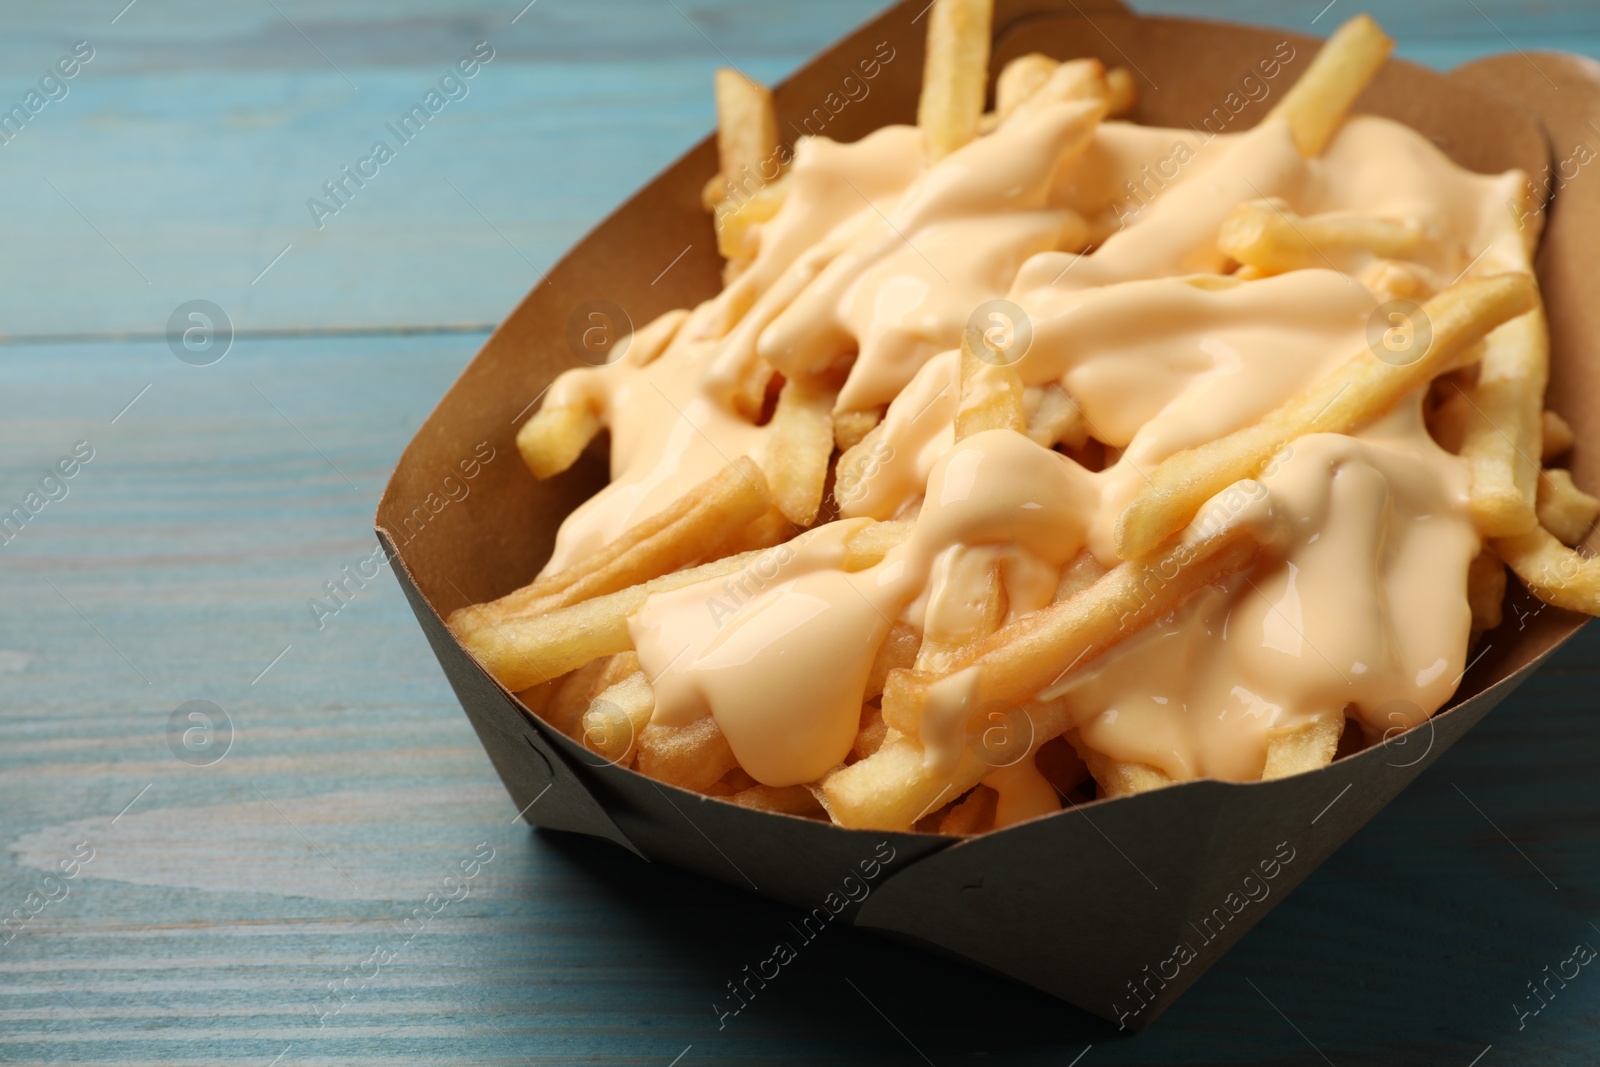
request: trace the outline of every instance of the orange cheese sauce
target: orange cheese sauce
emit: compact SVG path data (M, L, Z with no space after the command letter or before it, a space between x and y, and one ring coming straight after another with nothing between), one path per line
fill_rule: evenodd
M622 361L558 378L551 401L592 403L611 431L612 482L564 523L549 571L597 549L742 454L762 460L769 432L736 415L728 399L741 367L758 354L787 375L835 375L840 412L887 405L874 469L842 505L842 517L769 552L745 574L652 597L629 624L663 724L714 716L746 772L771 786L813 782L844 762L855 737L868 670L890 626L900 620L931 634L959 632L997 558L1012 619L1050 603L1063 568L1084 548L1112 567L1114 522L1156 464L1177 452L1248 426L1364 348L1379 298L1360 279L1368 263L1352 260L1249 282L1229 277L1217 233L1235 206L1268 198L1301 216L1343 212L1416 222L1427 238L1420 266L1442 288L1492 246L1499 270L1528 262L1508 203L1524 176L1468 174L1417 133L1383 118L1351 118L1320 159L1302 160L1281 121L1217 137L1100 121L1095 107L1064 103L1008 124L928 168L916 128L890 126L852 145L812 137L797 145L787 201L763 231L756 261L719 297L641 328ZM1174 778L1258 779L1270 732L1344 710L1372 737L1419 722L1449 700L1463 672L1470 631L1465 573L1481 545L1468 516L1466 467L1427 435L1420 392L1352 435L1318 434L1292 442L1258 478L1232 487L1216 501L1258 528L1266 547L1255 567L1192 597L1174 614L1064 677L1042 697L1067 699L1082 740L1112 758L1154 765ZM1114 461L1099 471L1006 430L955 441L961 334L976 306L1001 297L1022 308L1032 328L1032 344L1015 366L1026 384L1064 387ZM998 826L1053 810L1058 802L1028 758L989 776L1001 796ZM845 539L867 519L915 518L911 537L876 566L850 574L841 568ZM938 723L924 723L930 759L942 757Z

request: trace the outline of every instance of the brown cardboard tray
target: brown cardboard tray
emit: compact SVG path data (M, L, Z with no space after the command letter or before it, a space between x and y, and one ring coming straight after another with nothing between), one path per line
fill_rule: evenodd
M427 638L511 796L532 824L605 838L635 852L934 949L1020 980L1130 1029L1146 1026L1282 898L1524 679L1585 621L1512 591L1503 624L1470 667L1451 707L1415 729L1317 772L1277 781L1241 784L1204 780L1069 810L976 838L859 831L747 809L680 790L601 761L535 717L470 659L442 621L456 607L505 594L539 572L564 516L606 481L603 443L556 480L535 482L517 458L513 435L533 402L556 375L577 362L565 339L569 315L585 301L611 300L639 325L674 307L692 306L718 291L720 262L698 192L717 165L710 137L672 165L579 243L493 334L407 447L379 505L376 528ZM1550 401L1576 428L1577 482L1592 489L1600 482L1600 304L1592 296L1600 256L1583 237L1600 231L1600 190L1595 182L1562 185L1560 165L1593 136L1586 114L1600 109L1600 77L1594 65L1571 57L1514 55L1483 60L1449 76L1393 60L1356 107L1413 125L1469 169L1490 173L1518 167L1557 186L1539 267L1551 318L1554 353ZM1285 41L1296 53L1270 91L1279 94L1303 71L1319 42L1274 30L1132 15L1112 0L997 0L994 68L1027 51L1133 66L1144 80L1136 122L1199 127L1221 107L1233 129L1254 126L1272 105L1242 79ZM925 0L907 0L826 51L774 91L782 128L827 108L827 136L849 142L886 123L913 121L922 68ZM870 56L882 63L867 95L841 106L840 83ZM470 494L457 497L444 480L478 460Z

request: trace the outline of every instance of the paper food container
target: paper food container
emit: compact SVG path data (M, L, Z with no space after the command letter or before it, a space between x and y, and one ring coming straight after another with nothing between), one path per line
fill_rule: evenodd
M378 508L376 528L422 628L513 800L532 824L599 837L646 856L946 953L1031 985L1129 1029L1147 1026L1254 924L1577 630L1583 618L1538 604L1513 582L1504 625L1489 635L1450 708L1417 728L1311 774L1246 785L1204 780L1076 808L974 838L860 831L744 808L677 789L604 762L536 718L471 659L442 622L455 608L500 596L532 579L549 555L558 524L608 477L603 437L571 471L544 483L531 478L516 452L513 435L555 375L578 363L566 335L576 309L590 301L610 301L639 325L674 307L690 307L718 291L721 263L699 190L717 166L709 137L655 179L572 250L495 332L406 448ZM1575 145L1600 143L1584 118L1600 109L1600 67L1572 57L1508 55L1444 76L1402 61L1391 61L1355 109L1409 123L1469 170L1496 173L1515 166L1556 186L1540 267L1555 343L1549 401L1577 430L1577 482L1593 489L1600 478L1600 301L1593 298L1598 255L1585 237L1600 232L1600 177L1569 177ZM998 0L993 69L1023 52L1089 56L1149 73L1135 121L1178 127L1200 124L1220 105L1240 130L1259 122L1271 103L1247 101L1239 81L1285 40L1297 51L1272 90L1279 94L1305 69L1319 41L1274 30L1134 15L1106 0ZM774 91L783 130L828 107L826 136L849 142L888 122L913 122L923 65L924 0L908 0L828 50ZM841 81L874 55L881 63L868 95L837 110Z

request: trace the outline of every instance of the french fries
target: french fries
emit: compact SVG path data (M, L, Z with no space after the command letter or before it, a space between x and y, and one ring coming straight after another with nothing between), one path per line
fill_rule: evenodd
M1285 403L1258 423L1204 446L1179 453L1163 462L1151 474L1145 487L1119 518L1116 532L1119 556L1131 560L1145 554L1190 520L1202 503L1237 480L1254 477L1286 443L1312 432L1345 432L1386 411L1402 397L1453 366L1460 354L1496 327L1530 310L1538 299L1531 275L1509 273L1460 282L1424 305L1421 313L1431 325L1432 341L1425 351L1406 356L1409 362L1387 363L1371 351L1362 351L1302 395Z
M1269 114L1268 119L1283 119L1288 121L1296 147L1305 158L1317 157L1331 140L1356 100L1375 76L1393 50L1394 44L1369 16L1359 15L1344 24L1329 38L1303 75Z
M1218 243L1220 250L1242 264L1248 265L1264 276L1330 265L1334 257L1353 252L1394 259L1414 258L1425 240L1422 230L1416 222L1342 216L1315 218L1300 217L1272 203L1252 202L1239 205L1224 223Z
M495 601L453 612L449 622L459 633L498 621L557 609L656 578L694 562L730 530L739 531L760 519L773 504L766 478L751 459L741 458L658 514L631 528L604 549Z
M1268 745L1266 762L1262 776L1263 780L1271 780L1319 769L1332 762L1347 721L1343 709L1318 716L1307 724L1289 728L1282 728L1272 731Z
M934 0L928 15L929 27L923 87L918 109L918 124L924 132L928 159L934 163L967 144L977 136L984 108L994 0Z
M1541 468L1573 447L1574 430L1545 406L1549 341L1530 264L1537 229L1516 242L1488 224L1383 205L1393 216L1263 175L1259 200L1224 204L1184 238L1206 254L1205 269L1119 275L1106 238L1105 277L1024 281L1043 248L1086 247L1064 237L1004 250L985 233L1055 218L1084 187L1121 182L1129 147L1108 139L1084 163L1063 149L1037 201L1008 169L981 170L1066 102L1085 128L1138 106L1134 74L1092 60L1023 55L998 72L993 113L984 114L994 0L933 0L917 129L884 136L903 164L862 170L854 149L813 132L789 172L770 91L730 69L716 74L719 172L702 190L726 264L724 296L641 328L615 370L573 373L517 433L518 452L538 479L569 469L601 429L628 415L625 374L652 362L701 375L693 401L721 408L693 426L729 465L602 546L501 598L452 612L448 625L486 672L590 758L748 809L874 829L972 835L1088 800L1133 797L1195 775L1218 776L1213 749L1145 748L1100 689L1196 654L1184 642L1214 639L1215 608L1301 560L1279 521L1325 486L1298 467L1273 489L1267 473L1288 444L1310 435L1403 435L1432 484L1469 484L1469 500L1429 512L1456 541L1484 538L1459 587L1461 552L1441 553L1451 643L1464 597L1473 643L1501 623L1508 567L1542 600L1600 614L1600 564L1581 551L1600 509L1565 470ZM1325 266L1346 272L1386 301L1425 301L1419 315L1372 344L1256 421L1213 392L1203 400L1240 413L1170 437L1157 421L1194 400L1157 382L1153 416L1118 401L1145 388L1140 368L1107 370L1094 291L1179 278L1200 292L1243 291L1249 281ZM1343 25L1273 110L1303 158L1322 156L1394 45L1363 15ZM1317 693L1285 702L1272 730L1250 724L1221 777L1268 781L1317 770L1366 743L1373 726L1347 727L1358 706ZM1049 344L1073 347L1071 359L1017 361L954 329L972 309L929 304L980 299L983 293L1022 301ZM801 773L785 773L778 748L758 753L729 698L743 689L779 706L781 754L804 751ZM681 670L736 680L694 691L642 669L680 622L701 650ZM619 497L670 483L677 445L646 437L655 466L617 457ZM1240 428L1143 468L1149 442L1206 440L1218 425ZM1468 262L1464 280L1443 282L1464 261L1471 227L1485 227L1496 255ZM793 544L801 562L772 594L773 548L816 526ZM1355 491L1421 492L1386 472L1356 475ZM703 615L699 590L652 604L635 652L629 624L652 598L708 582ZM1268 488L1270 509L1225 507L1230 489ZM1175 714L1215 716L1211 677ZM1406 400L1421 400L1430 446L1406 411L1367 429ZM964 273L972 262L1016 259L998 280ZM1310 170L1350 165L1345 142ZM1427 688L1411 663L1393 687ZM855 188L845 207L829 201L828 184ZM741 744L743 767L717 717Z
M834 444L832 414L835 392L792 380L783 385L771 424L772 434L764 462L774 501L790 522L801 528L811 525L818 513Z
M1488 335L1477 384L1469 393L1472 411L1466 422L1460 453L1468 462L1471 481L1471 505L1481 533L1492 538L1526 532L1534 526L1543 432L1543 399L1548 376L1548 332L1542 311L1536 309L1501 326Z
M1176 539L1156 557L1122 564L1084 591L1015 621L956 656L943 673L896 671L889 674L883 698L884 717L891 727L914 737L921 737L929 704L948 705L962 718L981 707L1023 703L1056 686L1073 668L1093 659L1174 608L1190 594L1241 569L1254 560L1259 548L1251 530L1240 523ZM943 707L936 707L942 716L951 713Z

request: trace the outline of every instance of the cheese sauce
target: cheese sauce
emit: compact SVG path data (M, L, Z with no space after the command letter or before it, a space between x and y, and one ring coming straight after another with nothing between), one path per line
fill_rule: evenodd
M1380 298L1354 276L1370 263L1350 261L1248 282L1229 277L1217 233L1235 206L1266 198L1302 216L1342 212L1414 221L1427 237L1418 261L1437 286L1446 285L1492 245L1500 267L1528 262L1509 202L1524 176L1468 174L1411 129L1374 117L1351 118L1320 159L1302 160L1281 120L1242 133L1211 136L1101 121L1095 105L1048 106L924 168L918 130L891 126L849 145L812 137L797 145L787 201L763 232L756 260L719 297L641 328L619 363L562 375L550 401L590 403L611 430L612 483L567 518L547 572L594 551L743 454L761 461L769 432L737 415L728 401L741 369L759 354L788 376L834 376L840 412L887 406L873 470L841 506L843 517L771 550L739 577L653 596L629 624L663 724L714 716L744 770L770 786L813 782L846 761L876 650L897 620L934 633L959 632L998 559L1010 619L1050 603L1063 568L1085 548L1113 567L1113 524L1154 466L1173 454L1247 426L1364 348ZM1156 766L1174 778L1259 779L1270 732L1345 713L1371 738L1421 721L1448 701L1464 670L1470 623L1465 573L1481 544L1468 517L1466 468L1426 433L1421 390L1355 433L1294 440L1256 479L1233 486L1217 502L1260 527L1267 545L1255 567L1192 597L1173 614L1064 678L1046 697L1066 699L1082 739L1109 757ZM1032 345L1014 366L1028 385L1061 384L1114 462L1097 471L1006 430L955 441L961 334L974 307L1000 297L1017 305L1032 326ZM1057 801L1027 758L988 777L1001 796L997 826L1053 810ZM911 536L877 565L851 574L841 567L846 539L868 519L916 518Z

